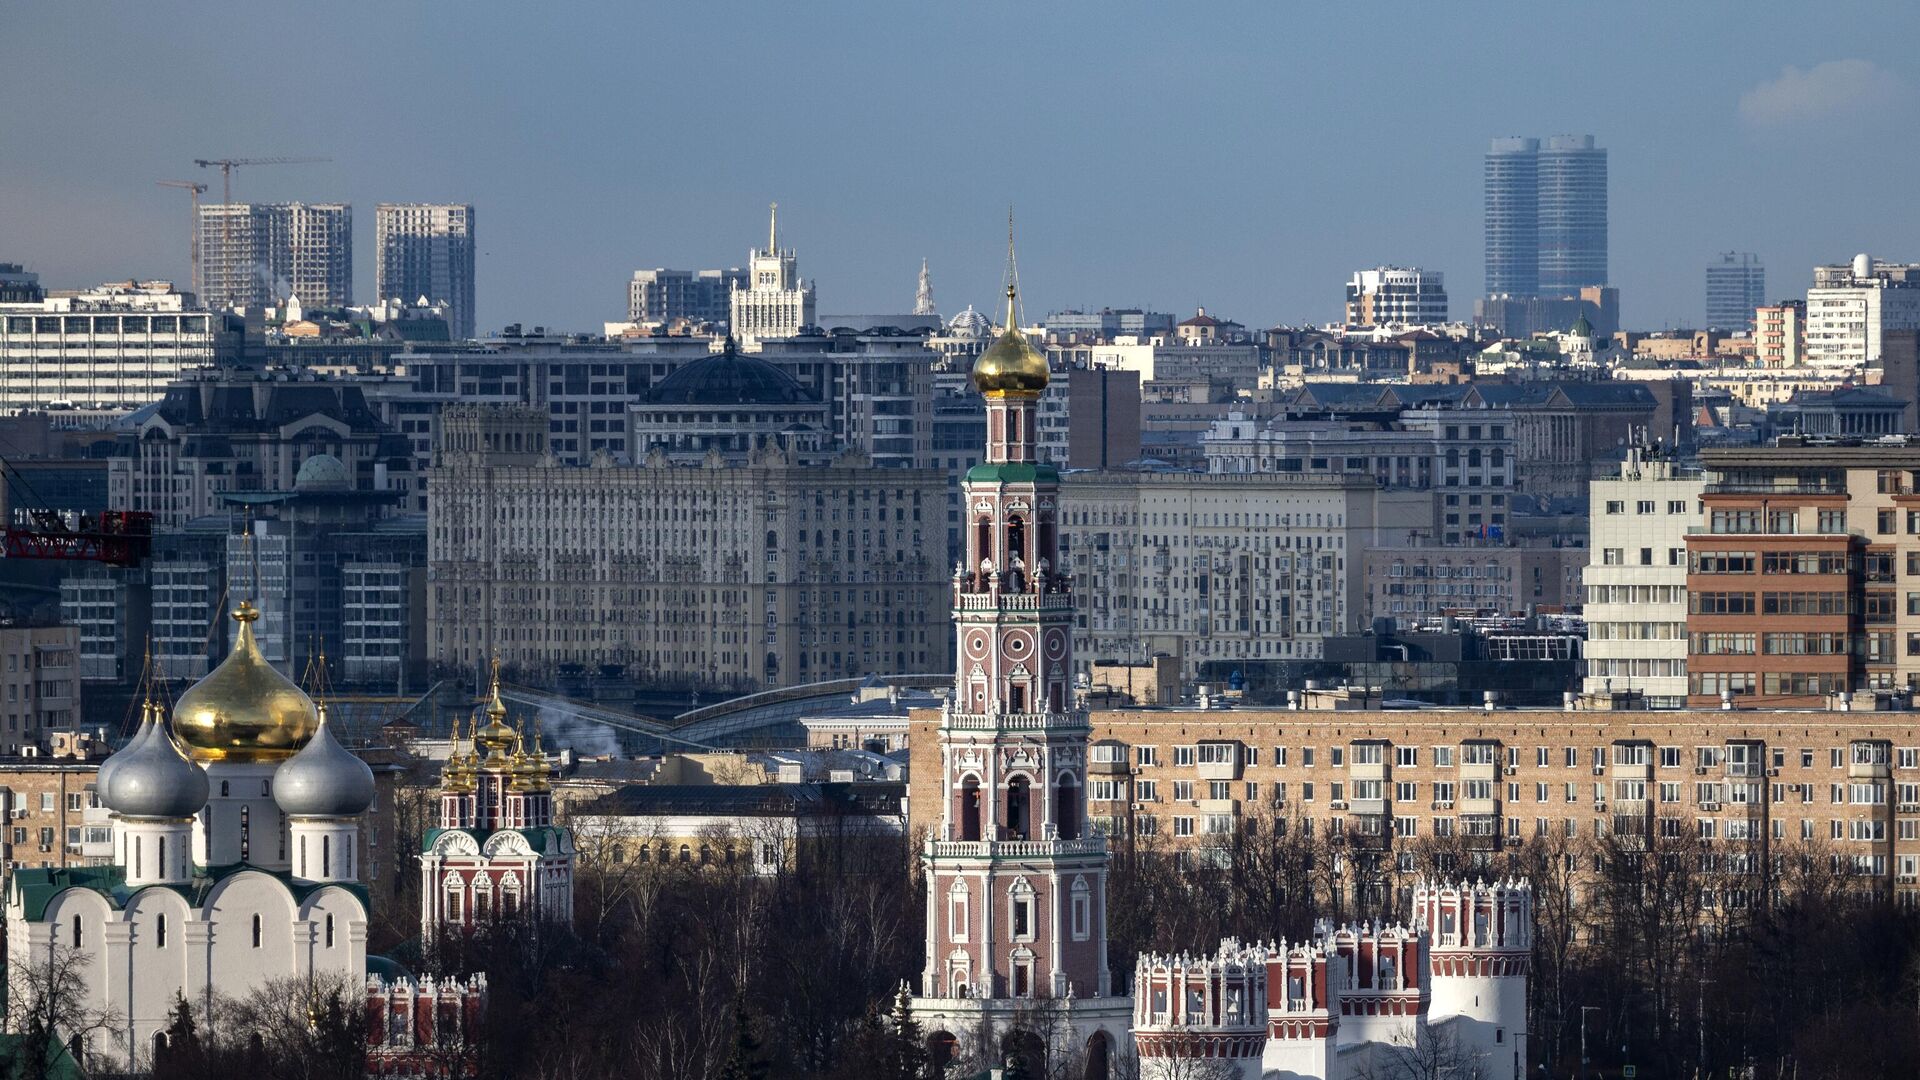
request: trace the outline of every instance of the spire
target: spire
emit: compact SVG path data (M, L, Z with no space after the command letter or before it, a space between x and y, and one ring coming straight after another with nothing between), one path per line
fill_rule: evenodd
M771 257L777 254L777 202L771 202L770 207L769 232L769 241L766 254Z
M914 315L933 315L937 314L934 302L927 259L923 258L923 262L919 273Z
M1008 232L1007 259L1004 284L1008 302L1008 313L1006 328L1011 329L1019 326L1015 301L1018 294L1019 284L1015 246L1013 209L1010 204L1008 212Z

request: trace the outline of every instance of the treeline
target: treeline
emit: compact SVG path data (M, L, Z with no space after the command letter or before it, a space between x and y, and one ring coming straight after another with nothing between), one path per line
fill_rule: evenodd
M1119 980L1141 950L1211 951L1228 935L1248 941L1304 937L1318 918L1399 922L1409 918L1411 889L1422 878L1525 877L1534 889L1536 924L1529 1023L1534 1061L1552 1076L1573 1075L1580 1061L1583 1015L1588 1054L1595 1070L1635 1064L1642 1076L1857 1078L1912 1076L1920 1041L1920 913L1894 903L1889 877L1855 875L1848 844L1817 841L1705 841L1693 836L1556 835L1519 839L1423 838L1386 845L1381 837L1331 836L1299 819L1266 818L1182 852L1156 837L1117 847L1110 887L1110 962Z

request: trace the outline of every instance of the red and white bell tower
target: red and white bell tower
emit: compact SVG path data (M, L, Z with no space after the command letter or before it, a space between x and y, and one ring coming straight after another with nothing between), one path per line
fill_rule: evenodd
M964 486L966 558L954 571L952 596L957 648L954 690L939 727L944 813L922 856L928 890L928 949L916 1011L927 1031L963 1039L1010 1029L1022 1011L1047 998L1068 1009L1079 1052L1107 1054L1124 1045L1131 1017L1131 999L1113 994L1106 953L1107 841L1088 829L1085 794L1090 722L1071 694L1072 582L1059 567L1059 474L1036 455L1037 400L1048 379L1047 363L1019 331L1014 285L1008 284L1006 323L998 340L976 362L971 377L986 399L986 460L968 473Z

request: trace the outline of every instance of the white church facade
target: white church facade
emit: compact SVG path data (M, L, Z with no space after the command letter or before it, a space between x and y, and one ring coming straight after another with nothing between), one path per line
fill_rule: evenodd
M94 789L111 814L113 855L105 866L15 869L5 896L9 994L32 996L58 985L71 999L64 1011L89 1018L88 1033L61 1031L89 1067L136 1072L148 1066L182 998L206 1024L222 999L244 999L271 982L291 979L336 986L364 986L369 1017L369 1070L382 1076L430 1073L423 1047L465 1036L485 1008L485 977L414 980L377 958L370 971L367 944L369 904L357 855L360 819L377 797L373 772L335 738L323 709L265 659L254 636L258 610L244 601L236 611L234 648L217 668L178 697L171 711L149 700L134 738L101 765ZM509 820L456 817L476 851L452 853L474 873L502 880L526 872L526 916L571 921L571 840L551 824L545 757L527 753L504 719L496 691L475 746L453 773L470 800L477 775L513 809L513 842L492 840ZM521 911L503 897L501 908L448 912L430 890L422 905L423 933L433 934L443 918L463 928ZM553 858L522 851L543 836ZM428 861L453 846L428 839ZM16 1026L29 1009L14 1007L8 1021Z

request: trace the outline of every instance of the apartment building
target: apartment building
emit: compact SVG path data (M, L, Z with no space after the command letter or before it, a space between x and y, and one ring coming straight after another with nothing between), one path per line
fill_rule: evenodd
M1805 301L1785 301L1778 305L1756 307L1754 315L1755 366L1765 368L1798 368L1806 362L1807 309Z
M344 308L352 303L352 208L345 204L274 204L210 203L200 205L198 222L203 299L211 309L266 306L295 296L307 310Z
M1417 850L1447 849L1457 871L1498 868L1500 854L1542 837L1585 843L1609 836L1704 840L1722 870L1761 866L1770 852L1790 849L1823 851L1843 870L1907 903L1920 902L1920 713L1756 710L1639 712L1522 710L1286 711L1187 708L1093 711L1087 806L1095 827L1122 842L1150 837L1178 848L1277 825L1341 843L1350 868L1365 868L1355 857L1372 852L1376 869L1412 872ZM925 710L912 720L909 823L914 829L939 820L941 801L936 712Z
M946 647L949 578L942 526L946 476L934 470L876 468L853 457L820 467L791 463L778 449L764 449L743 466L614 465L603 456L591 467L560 466L547 454L548 422L542 408L461 406L447 411L439 457L429 476L427 619L431 660L469 671L493 656L529 676L552 678L563 665L619 665L658 683L739 692L887 671L925 672Z
M27 625L0 625L0 720L0 754L13 755L42 746L50 729L74 726L81 716L81 671L79 663L79 629L70 625L35 626Z
M1849 263L1816 267L1814 287L1809 290L1806 302L1806 361L1813 366L1863 368L1880 364L1883 331L1920 329L1920 264L1896 264L1877 261L1863 252Z
M1442 272L1428 270L1384 266L1373 269L1356 271L1346 286L1345 319L1348 326L1383 326L1397 324L1424 325L1445 323L1448 318L1448 300Z
M1678 708L1687 699L1687 537L1700 520L1700 498L1707 484L1698 471L1686 469L1639 448L1632 448L1617 477L1592 482L1588 561L1583 574L1587 636L1583 690L1588 694L1637 693L1650 708Z
M431 304L444 305L452 337L467 340L475 336L475 275L476 255L475 210L472 204L383 204L376 205L376 299L411 304L423 297Z
M0 413L44 408L56 404L131 408L156 400L183 370L214 363L216 349L238 344L238 333L228 331L227 319L200 309L195 298L164 281L111 283L73 295L28 300L0 301Z
M1920 688L1920 442L1896 436L1863 443L1782 438L1775 446L1705 451L1702 465L1712 474L1701 497L1703 516L1687 537L1688 671L1690 703L1709 706L1723 700L1769 707L1819 707L1843 695L1862 697Z
M748 272L738 268L701 270L697 271L658 268L634 271L628 286L628 321L664 326L679 321L695 325L716 325L726 323L730 316L730 299L733 292L748 286Z
M1371 475L1227 474L1111 470L1068 473L1062 487L1062 557L1076 581L1075 653L1082 665L1098 659L1136 659L1163 648L1183 654L1190 677L1208 660L1309 659L1321 656L1325 637L1358 631L1364 622L1362 552L1375 545L1404 544L1430 525L1432 500L1426 492L1382 490Z
M64 747L69 755L57 758L35 752L34 757L11 753L0 759L0 811L5 817L0 843L5 869L75 866L104 862L113 850L108 813L93 791L94 777L107 752L89 740L76 744L70 740Z

